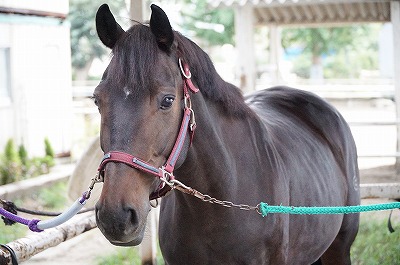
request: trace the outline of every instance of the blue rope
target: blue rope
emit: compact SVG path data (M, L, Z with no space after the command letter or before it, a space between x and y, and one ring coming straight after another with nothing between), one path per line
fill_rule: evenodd
M387 203L381 204L364 205L350 206L344 206L322 207L306 207L284 206L273 206L266 204L268 203L260 202L259 209L263 217L267 216L267 214L272 213L295 214L299 214L297 215L304 214L310 215L325 214L347 214L364 212L373 211L377 211L394 209L399 208L400 210L400 202Z

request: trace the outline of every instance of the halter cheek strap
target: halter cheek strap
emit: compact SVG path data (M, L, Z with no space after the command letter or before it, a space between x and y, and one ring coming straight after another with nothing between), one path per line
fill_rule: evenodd
M171 190L171 186L165 185L165 181L171 180L175 178L173 172L177 161L183 148L187 133L188 131L190 135L190 142L192 141L196 125L194 113L192 108L189 90L194 93L196 93L200 90L194 86L191 80L191 75L188 64L182 62L181 58L179 58L179 68L180 66L183 81L184 109L183 118L178 135L172 150L166 162L163 166L158 168L130 154L119 151L111 151L105 154L99 166L98 171L102 181L104 174L106 164L110 162L124 163L125 164L136 169L143 171L161 179L164 180L158 189L150 195L150 200L162 197L169 191Z

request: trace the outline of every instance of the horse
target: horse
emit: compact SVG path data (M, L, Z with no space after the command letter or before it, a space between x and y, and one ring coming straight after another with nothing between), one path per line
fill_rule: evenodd
M261 201L271 205L326 206L356 205L360 204L357 151L349 126L339 112L325 100L309 92L282 86L274 87L244 96L237 87L223 80L218 74L210 58L199 46L173 29L165 12L153 3L149 24L137 23L125 31L116 21L108 6L104 4L96 12L96 27L99 38L104 45L112 50L112 58L92 96L101 116L100 141L104 156L99 168L104 183L101 195L96 205L96 219L98 227L110 243L119 246L139 245L143 238L147 216L151 208L150 199L162 196L159 225L159 243L165 264L351 264L350 249L358 231L359 215L301 215L269 214L263 218L257 212L223 207L231 204L256 205ZM201 192L202 196L195 192L178 192L189 187ZM207 203L207 198L219 203Z

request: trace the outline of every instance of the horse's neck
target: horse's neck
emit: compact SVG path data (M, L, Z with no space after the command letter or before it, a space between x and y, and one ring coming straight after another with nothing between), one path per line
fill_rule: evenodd
M194 102L195 113L197 122L197 127L193 143L189 150L187 158L178 175L184 183L200 189L205 192L212 191L221 186L221 193L224 189L229 190L236 189L242 182L241 176L244 170L250 170L246 168L251 166L254 171L262 171L261 155L258 152L263 149L255 147L262 142L260 135L254 125L256 122L254 117L244 118L238 118L223 114L216 103L209 103L205 102Z

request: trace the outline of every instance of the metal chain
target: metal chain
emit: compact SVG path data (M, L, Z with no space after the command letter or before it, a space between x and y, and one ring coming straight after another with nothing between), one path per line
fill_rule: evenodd
M216 199L216 198L209 196L211 195L204 194L190 187L175 179L173 179L169 181L164 178L160 179L173 189L175 189L187 194L191 195L203 201L208 203L220 205L229 208L237 208L241 210L245 210L248 211L252 210L257 212L257 213L261 215L262 214L260 210L260 204L255 205L257 206L252 206L245 204L236 204L230 201Z
M91 182L86 192L85 193L85 200L89 199L91 195L92 189L93 191L94 186L96 183L100 183L104 181L103 175L102 175L100 171L98 172L97 172L95 176L91 179Z

